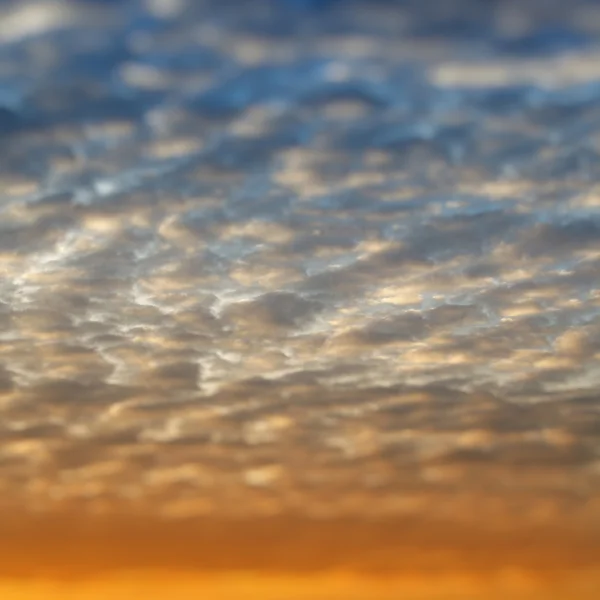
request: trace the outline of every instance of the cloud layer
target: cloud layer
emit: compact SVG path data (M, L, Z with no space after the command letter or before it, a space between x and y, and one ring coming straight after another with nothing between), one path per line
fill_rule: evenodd
M471 498L498 498L497 513L549 521L587 503L600 484L598 386L600 382L600 188L597 175L600 89L595 68L600 16L584 3L561 14L565 30L544 38L544 10L505 3L491 23L475 2L448 3L454 30L446 30L426 12L358 2L349 10L335 4L296 19L262 1L228 12L221 2L125 2L112 8L49 2L1 4L1 48L0 176L0 495L4 504L42 511L71 504L99 513L132 506L167 516L206 514L447 514L468 517ZM574 50L568 57L547 40L566 39Z

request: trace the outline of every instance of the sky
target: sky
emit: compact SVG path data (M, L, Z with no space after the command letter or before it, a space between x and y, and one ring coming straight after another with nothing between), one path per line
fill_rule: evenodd
M135 0L118 2L3 0L0 7L0 501L4 514L60 519L66 510L85 519L139 516L158 524L186 519L247 519L259 518L423 520L514 532L532 526L570 532L573 548L598 528L600 410L596 398L600 375L600 188L599 183L600 7L596 2L446 2Z

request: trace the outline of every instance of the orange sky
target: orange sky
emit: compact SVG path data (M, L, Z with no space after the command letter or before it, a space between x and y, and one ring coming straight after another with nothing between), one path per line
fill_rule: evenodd
M600 579L597 568L600 547L592 533L561 528L487 531L423 522L315 520L274 518L241 521L211 519L166 523L145 521L131 517L104 521L73 519L66 515L49 519L15 519L3 521L0 561L0 598L8 600L86 600L143 598L185 600L195 598L222 600L316 600L459 599L583 599L599 597Z
M156 572L145 570L121 573L66 582L50 578L22 579L0 579L0 597L7 600L55 600L69 598L81 600L124 600L132 598L187 600L203 598L214 600L342 600L390 600L403 597L407 600L428 599L494 600L503 598L537 600L579 599L596 598L600 587L600 580L591 572L578 572L552 580L524 571L506 568L492 576L484 576L466 572L453 572L436 576L418 574L389 577L358 576L350 572L336 572L316 574L294 575L236 572L216 574L180 572Z

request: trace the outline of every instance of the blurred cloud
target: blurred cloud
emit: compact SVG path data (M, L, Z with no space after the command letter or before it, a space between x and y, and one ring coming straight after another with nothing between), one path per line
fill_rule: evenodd
M270 3L240 3L237 12L209 1L142 3L9 3L0 7L0 78L19 101L0 146L0 448L2 501L41 510L74 503L99 512L131 504L168 515L301 510L317 516L333 509L390 515L439 510L441 493L476 485L538 493L561 510L572 490L597 489L600 416L594 398L600 379L600 295L597 282L600 259L597 176L598 136L596 41L591 27L565 51L538 32L539 6L517 8L522 20L488 19L486 11L436 17L407 3L329 3L331 10L303 15L280 31ZM579 32L585 3L576 6L562 9L565 30ZM468 24L481 23L483 40Z

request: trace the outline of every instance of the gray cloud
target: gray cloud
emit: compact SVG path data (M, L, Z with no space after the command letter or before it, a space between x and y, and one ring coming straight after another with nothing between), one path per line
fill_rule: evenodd
M172 21L159 17L147 43L118 25L133 17L117 3L110 10L115 20L89 20L94 9L66 1L67 22L48 9L42 29L24 21L17 3L0 6L0 38L0 70L21 106L0 116L0 282L0 495L35 510L74 503L100 512L110 506L156 507L166 516L251 510L323 512L357 493L354 510L397 514L434 510L425 498L402 504L403 489L431 495L486 485L494 492L524 490L551 502L578 490L597 491L600 422L595 393L600 383L599 192L597 184L597 57L594 48L578 48L580 61L536 47L537 8L523 9L523 45L512 44L465 1L455 13L467 32L472 21L492 40L488 53L469 52L427 14L397 7L403 35L387 21L385 10L355 3L334 33L330 16L311 24L314 47L291 25L287 36L246 35L262 22L248 3L206 25L209 3L184 2ZM578 31L582 12L556 6L566 27Z

